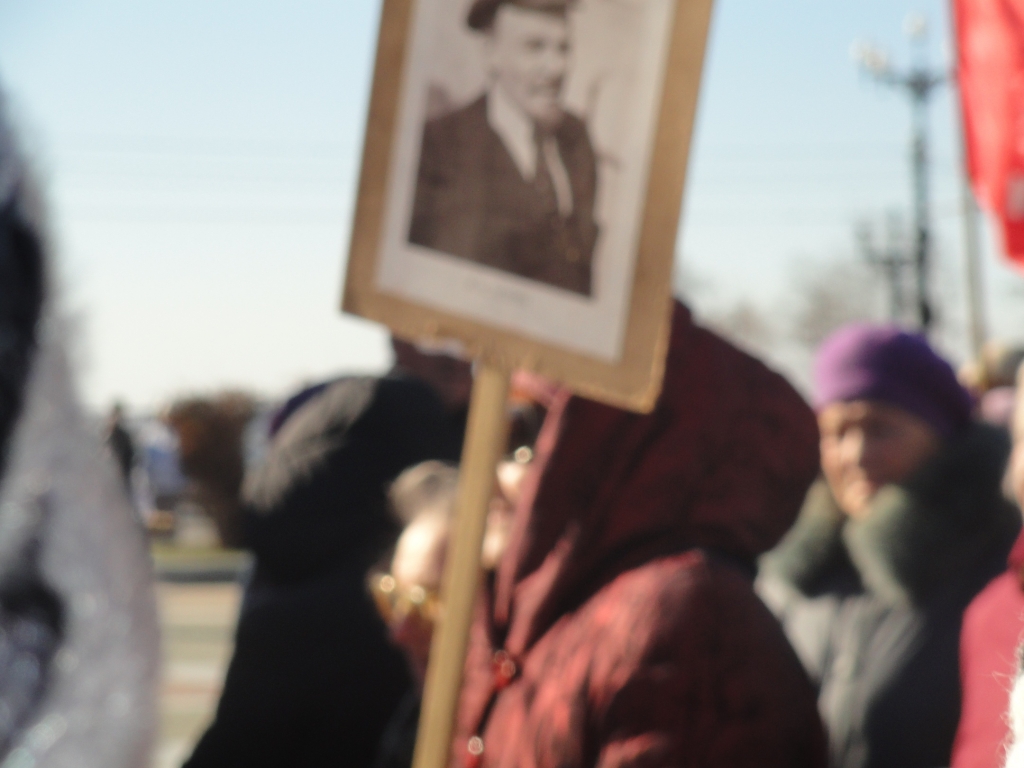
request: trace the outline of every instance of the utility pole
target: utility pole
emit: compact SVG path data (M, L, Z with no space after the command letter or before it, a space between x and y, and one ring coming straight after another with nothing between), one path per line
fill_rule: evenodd
M885 52L870 44L854 44L853 52L861 67L878 82L900 89L910 97L912 110L912 129L911 158L914 224L914 245L912 259L915 276L917 319L922 330L927 331L932 324L934 313L929 295L929 275L931 248L929 181L929 109L931 97L936 89L946 84L949 78L946 72L933 70L928 66L926 46L927 36L927 22L923 17L914 15L905 20L905 31L917 47L917 61L906 71L896 71Z
M855 237L866 260L885 275L890 291L890 320L895 323L907 322L908 306L906 291L906 275L914 265L907 252L904 227L898 214L891 212L887 219L885 242L876 242L874 229L868 221L859 222L855 229Z
M980 360L987 336L985 316L979 219L980 214L972 187L968 165L968 155L964 115L959 104L954 104L955 123L959 131L961 205L963 221L964 271L969 344L974 359ZM957 51L959 44L959 37L954 26L951 37L952 50ZM954 53L953 60L960 61L959 53Z

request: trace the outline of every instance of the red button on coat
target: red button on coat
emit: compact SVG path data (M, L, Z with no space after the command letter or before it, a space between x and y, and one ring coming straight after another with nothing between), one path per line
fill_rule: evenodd
M496 652L492 660L492 665L495 677L495 689L499 691L505 688L514 680L518 673L518 668L516 664L509 654L505 651L501 650Z
M467 753L465 761L466 768L479 768L482 762L482 758L484 751L484 741L478 736L472 736L467 743Z

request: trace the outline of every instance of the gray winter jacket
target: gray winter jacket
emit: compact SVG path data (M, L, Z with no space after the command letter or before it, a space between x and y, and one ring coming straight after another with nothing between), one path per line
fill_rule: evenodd
M38 768L141 768L149 763L156 711L158 639L151 570L140 529L132 514L124 489L96 434L78 405L65 349L63 326L47 288L47 247L37 201L4 117L3 99L0 93L0 764Z
M812 487L798 522L779 546L763 558L757 591L783 623L785 631L819 691L819 709L829 735L831 765L837 768L932 768L947 765L959 715L958 645L962 613L972 597L1005 568L1006 558L1020 527L1019 514L1001 496L1000 483L1009 447L1005 434L977 425L953 441L907 483L879 490L866 517L853 521L839 511L824 481Z

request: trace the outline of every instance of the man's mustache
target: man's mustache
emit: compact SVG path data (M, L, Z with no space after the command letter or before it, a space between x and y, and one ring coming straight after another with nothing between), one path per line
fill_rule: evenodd
M533 83L529 87L530 92L535 94L556 95L560 94L565 78L559 77Z

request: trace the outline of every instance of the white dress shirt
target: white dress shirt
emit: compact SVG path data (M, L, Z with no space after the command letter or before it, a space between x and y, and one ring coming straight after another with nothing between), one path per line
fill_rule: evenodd
M536 176L538 143L535 139L536 132L534 121L519 108L498 84L494 84L487 95L487 115L488 123L501 139L525 181L532 182ZM548 133L541 140L540 147L550 174L560 214L564 217L571 215L573 208L572 189L568 173L562 160L555 137Z

